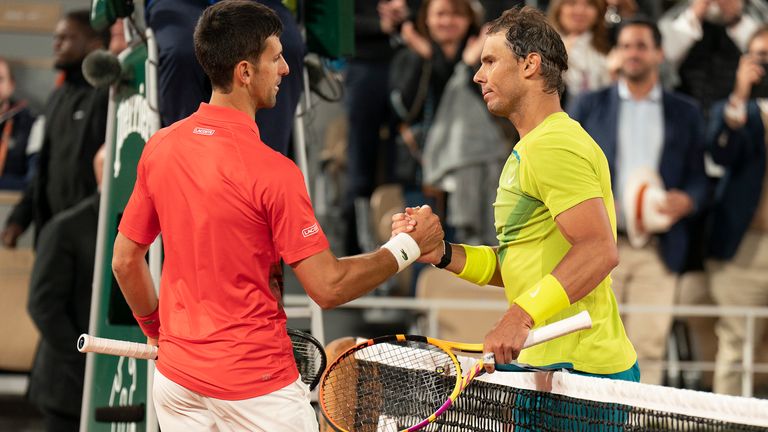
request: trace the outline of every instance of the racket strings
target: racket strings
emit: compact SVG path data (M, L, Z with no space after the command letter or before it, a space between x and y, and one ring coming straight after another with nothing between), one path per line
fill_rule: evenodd
M316 383L320 375L324 372L325 364L325 356L322 349L309 340L299 335L290 334L293 347L294 358L296 359L296 364L303 382L307 385L311 387Z
M352 431L399 430L413 425L430 416L446 401L456 385L457 370L453 358L439 347L418 341L398 341L367 346L353 352L336 362L328 372L324 384L321 402L327 415L342 429Z

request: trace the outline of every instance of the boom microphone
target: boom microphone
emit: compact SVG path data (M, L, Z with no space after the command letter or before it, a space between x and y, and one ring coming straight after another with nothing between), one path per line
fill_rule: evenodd
M122 67L117 57L108 51L102 49L98 49L88 54L85 58L82 65L82 72L87 82L96 88L107 87L120 81L122 74Z

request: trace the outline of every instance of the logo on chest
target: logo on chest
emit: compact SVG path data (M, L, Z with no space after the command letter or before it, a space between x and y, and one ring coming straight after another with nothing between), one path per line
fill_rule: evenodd
M205 128L199 127L197 127L193 129L193 134L201 135L206 136L210 136L214 135L215 131L214 129Z

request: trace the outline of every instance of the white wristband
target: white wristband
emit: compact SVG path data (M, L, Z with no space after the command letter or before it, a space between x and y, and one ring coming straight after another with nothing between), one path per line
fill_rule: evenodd
M380 247L387 249L394 256L397 261L398 267L398 273L418 259L421 254L420 248L414 239L406 233L399 233L383 245Z

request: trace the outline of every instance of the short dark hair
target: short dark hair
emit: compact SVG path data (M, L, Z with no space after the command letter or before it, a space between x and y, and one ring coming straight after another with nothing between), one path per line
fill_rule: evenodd
M490 23L488 33L492 34L504 31L507 43L514 55L520 59L524 59L531 53L538 53L541 58L541 73L545 81L545 92L563 95L565 88L562 74L568 69L568 56L563 41L555 29L551 26L542 12L530 6L526 6L520 9L513 8L506 11L498 18Z
M194 34L194 49L198 61L210 79L213 87L227 93L232 89L232 69L241 61L245 60L257 63L266 46L266 39L271 36L279 36L282 31L282 24L276 13L271 9L251 0L224 0L213 5L204 10L197 23Z
M637 15L627 19L623 19L619 26L617 33L617 37L626 27L633 26L642 26L650 29L651 30L654 42L657 48L662 48L662 35L657 24L651 19L641 15Z
M77 10L73 10L65 14L64 19L73 22L81 28L87 38L92 39L99 39L103 47L107 47L110 43L111 35L108 27L106 30L100 31L95 30L91 25L90 18L90 10L86 9L79 9Z

